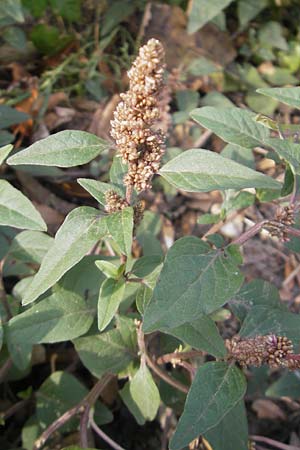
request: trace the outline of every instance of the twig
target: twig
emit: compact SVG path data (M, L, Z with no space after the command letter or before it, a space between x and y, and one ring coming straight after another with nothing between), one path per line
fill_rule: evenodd
M13 362L11 358L8 358L5 363L4 363L0 369L0 384L2 383L7 373L11 368L13 364Z
M211 136L212 136L213 132L209 130L207 130L203 133L202 133L198 140L196 140L193 146L194 147L196 148L201 147L206 144L206 143Z
M234 244L237 245L242 245L251 238L261 231L261 229L267 224L271 222L267 220L263 220L263 221L257 223L237 238L236 239L232 241L230 245Z
M271 445L276 448L283 450L299 450L299 447L297 447L279 442L274 440L267 437L255 435L251 435L250 438L255 441L260 442Z
M28 398L20 401L12 405L7 411L0 413L0 418L4 420L6 420L20 410L28 403L32 400L32 398Z
M114 376L110 374L105 374L95 385L85 398L75 406L67 411L61 416L52 423L40 436L35 442L33 450L38 450L42 447L52 434L60 428L67 422L75 415L84 412L88 405L92 406L95 402L99 396L101 392L113 377Z
M175 352L167 354L161 356L156 360L159 365L174 361L175 360L183 360L201 356L205 353L204 352L196 350L192 350L194 351L180 352Z
M187 386L171 377L160 368L148 354L146 348L144 337L144 334L141 329L141 323L137 327L137 337L138 345L141 355L144 357L147 364L161 379L175 388L187 394L189 390Z
M89 419L89 421L93 430L98 434L98 436L111 446L114 450L125 450L124 448L120 446L105 433L99 428L95 422L93 417L91 416Z
M129 205L131 205L131 201L133 190L133 186L131 185L127 185L126 190L126 195L125 197L128 204Z

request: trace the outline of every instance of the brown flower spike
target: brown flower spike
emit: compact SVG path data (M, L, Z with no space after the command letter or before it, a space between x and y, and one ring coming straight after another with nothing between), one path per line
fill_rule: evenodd
M133 187L140 191L150 188L153 175L158 171L164 151L164 137L161 131L154 131L151 127L159 117L159 95L163 82L164 66L164 48L157 39L150 39L147 44L140 48L139 54L128 73L129 81L129 90L120 96L122 100L118 105L114 113L114 118L111 122L111 135L115 139L118 150L124 162L128 164L128 172L124 179L125 185Z

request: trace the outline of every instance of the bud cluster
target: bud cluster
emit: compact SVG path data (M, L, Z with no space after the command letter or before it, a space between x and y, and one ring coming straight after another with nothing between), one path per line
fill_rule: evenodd
M150 188L152 176L158 171L164 150L164 135L159 131L154 131L151 127L159 117L159 94L163 83L164 65L164 48L157 39L150 39L147 44L140 48L139 54L128 73L129 81L129 90L120 96L122 100L118 105L114 113L114 118L111 122L111 135L115 140L123 161L128 164L128 172L124 179L124 183L128 186L133 186L139 191Z
M121 210L129 206L125 198L123 198L116 192L112 190L108 190L105 194L105 208L108 213L113 213Z
M284 367L289 367L289 361L288 356L293 354L293 346L290 340L283 336L278 336L271 334L273 335L261 336L257 336L253 338L241 339L238 335L231 339L226 340L225 344L229 354L228 359L239 363L242 367L253 366L259 367L260 365L266 364L273 368Z
M292 225L295 223L295 205L291 204L291 205L283 207L278 209L276 213L275 220L267 224L265 228L270 232L271 236L278 237L281 241L285 242L289 240L288 234L285 228Z

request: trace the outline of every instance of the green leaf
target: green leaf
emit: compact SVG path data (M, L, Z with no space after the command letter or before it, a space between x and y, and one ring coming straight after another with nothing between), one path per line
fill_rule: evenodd
M136 359L137 354L136 341L136 330L133 319L125 319L125 324L122 323L116 328L103 333L79 338L74 341L75 348L82 362L93 375L99 378L100 377L107 372L116 373L126 369L130 362Z
M105 194L107 191L112 190L116 191L116 192L122 196L123 192L120 188L120 187L111 183L106 183L99 181L91 179L78 178L77 181L80 185L90 193L100 204L104 206L106 205Z
M240 370L234 366L229 366L223 362L208 362L198 369L198 370L188 394L184 410L170 444L170 450L180 450L201 434L205 433L217 425L239 402L245 393L246 389L246 384L244 376Z
M41 216L28 199L18 190L5 180L0 180L0 225L8 225L17 228L34 230L45 231L47 227Z
M245 284L229 303L230 307L233 311L236 317L242 322L245 318L247 314L253 306L258 306L262 305L267 306L271 309L274 308L282 307L280 300L278 289L275 286L268 282L260 279L255 279L250 282Z
M1 131L0 129L0 146L6 145L9 144L15 140L15 136L13 134L6 131ZM1 124L0 126L1 128Z
M39 425L35 414L26 421L22 429L22 445L26 450L30 450L32 449L37 438L38 438L42 431Z
M258 335L263 335L272 333L285 336L292 340L295 347L299 344L300 336L300 315L286 311L282 308L271 308L268 306L254 306L244 320L240 333L241 337L252 337Z
M22 29L17 27L9 27L4 30L3 37L6 42L10 45L18 50L23 51L27 50L26 49L27 43L26 35Z
M119 392L119 394L124 402L128 409L134 417L137 422L140 426L144 425L146 421L138 407L134 401L130 392L130 382L127 382L124 386Z
M95 243L105 235L106 231L106 227L98 210L88 207L79 207L69 213L64 222L56 234L54 244L47 253L43 260L40 268L33 280L23 301L24 305L31 303L51 287L71 268L82 259Z
M296 174L300 176L300 145L289 141L277 138L271 138L266 141L266 145L271 146L280 157L288 162L293 168Z
M255 121L256 114L250 111L237 108L218 108L206 106L201 108L195 109L190 115L193 119L204 127L209 129L219 136L225 141L230 143L239 145L243 147L250 148L262 145L269 136L269 130Z
M68 35L62 34L60 30L57 27L44 24L36 24L33 28L30 34L30 37L34 45L38 51L45 55L51 56L61 51L70 43L75 39L72 35Z
M26 230L16 235L11 244L8 255L9 257L19 261L30 263L40 264L45 254L50 248L53 243L54 239L51 237L41 232L37 231Z
M202 149L190 149L170 161L161 168L159 173L168 181L179 189L182 189L191 192L207 192L213 190L238 189L249 188L260 188L281 189L281 184L271 178L235 162L216 153Z
M76 379L72 374L66 372L58 371L51 374L44 382L36 393L36 411L37 417L42 427L44 429L65 412L76 405L89 393L85 386ZM111 421L112 415L108 409L98 401L96 407L103 417L103 424ZM78 427L78 419L73 418L62 427L63 432L74 430Z
M119 306L123 299L125 290L125 279L117 280L109 278L103 282L100 289L98 301L98 327L100 331L103 331L109 324L117 311Z
M19 111L7 105L0 105L0 129L3 129L9 127L9 126L17 124L27 120L29 117L29 115Z
M145 421L147 420L151 421L155 419L160 403L160 395L157 387L152 377L151 373L147 367L146 363L141 362L140 368L136 373L130 383L129 390L131 398L135 405L138 410Z
M246 409L243 401L240 401L218 424L218 425L203 435L208 441L214 450L231 450L235 449L242 450L248 450L248 427Z
M299 370L294 372L287 372L276 381L270 385L266 392L266 396L271 397L289 397L297 399L300 397L300 383Z
M122 158L118 155L114 157L110 170L109 175L111 183L113 183L117 185L124 186L123 180L125 175L127 172L127 164L122 163ZM125 188L124 187L124 190L125 192Z
M112 278L117 279L119 275L119 266L109 261L103 260L97 260L95 263L96 267L108 278Z
M280 67L272 66L270 70L267 71L262 74L264 78L268 81L268 83L272 84L276 86L283 86L289 84L295 85L299 83L299 79L291 74L289 69L282 68Z
M187 30L188 30L188 33L194 33L202 27L208 22L216 16L233 1L231 0L210 0L209 2L206 0L193 0L192 7L190 11Z
M12 21L14 22L18 22L23 23L24 21L24 16L23 14L21 0L2 0L0 3L0 26L1 24L1 19L8 17L14 20Z
M13 145L9 144L2 147L0 149L0 165L4 162L9 153L12 151L13 147Z
M266 8L268 4L268 0L239 0L238 2L237 9L240 28L243 28L254 18L265 8Z
M7 162L11 165L27 164L36 165L47 166L70 167L85 164L93 159L105 150L109 149L109 143L94 135L83 131L73 130L65 130L52 135L33 144L26 149L10 157Z
M107 231L113 240L117 245L121 253L128 256L131 254L132 241L133 233L133 207L129 207L123 209L120 211L110 214L106 219Z
M203 316L198 319L175 328L165 330L165 332L174 336L181 340L185 343L197 349L202 350L218 358L222 358L226 355L226 351L223 340L220 335L218 329L212 319L208 316Z
M219 250L211 250L210 246L199 239L192 236L178 239L168 252L156 286L153 293L153 297L145 312L143 329L147 332L163 328L167 329L174 328L187 322L191 322L203 315L209 314L225 304L240 288L243 278L238 268L237 263L230 253L226 254Z
M56 15L58 15L67 20L70 22L75 22L80 21L81 15L81 0L50 0L50 4L52 8Z
M162 223L159 215L154 213L151 211L145 211L143 218L137 230L136 237L143 249L143 255L146 256L162 255L162 250L160 242L157 236L161 229Z
M83 298L71 292L61 289L38 303L22 313L12 318L8 323L6 327L6 334L7 344L10 351L16 347L20 353L24 347L24 353L28 347L34 344L41 343L63 342L80 336L87 332L93 322L95 310L88 305ZM14 364L19 365L16 359ZM14 352L12 351L12 357Z
M257 92L259 93L275 99L281 102L296 108L300 109L300 87L288 87L284 88L268 88L258 89Z
M230 159L240 164L242 164L252 169L255 169L255 161L252 149L239 146L240 145L232 144L227 144L224 148L221 153L222 156Z

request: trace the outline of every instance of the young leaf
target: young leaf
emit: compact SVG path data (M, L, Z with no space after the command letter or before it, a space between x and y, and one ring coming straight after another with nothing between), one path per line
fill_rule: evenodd
M282 88L262 88L257 90L258 93L262 94L280 101L281 102L296 108L300 110L300 87L286 87Z
M246 384L244 376L240 370L234 366L229 366L224 362L209 362L200 367L195 377L187 397L184 410L170 444L170 450L180 450L187 445L198 436L207 432L217 425L239 402L245 393L246 389Z
M208 316L203 316L198 319L171 329L166 329L165 332L180 339L185 343L197 349L205 351L218 358L222 358L226 355L226 351L223 339L222 339L216 326L212 319Z
M88 132L76 130L65 130L52 135L46 138L36 142L27 148L10 157L7 162L11 165L18 165L23 164L47 166L70 167L85 164L93 159L105 150L109 148L110 144L102 139Z
M240 401L218 424L218 425L204 434L204 435L214 450L231 450L235 449L242 450L248 450L248 426L245 406L243 401Z
M168 181L177 188L192 192L207 192L213 190L237 189L250 188L260 188L281 189L281 184L271 178L233 161L218 154L204 149L190 149L170 161L161 168L159 173Z
M117 245L121 253L128 256L131 254L132 241L133 229L133 208L129 207L123 209L120 211L110 214L106 219L107 231Z
M241 30L242 29L254 18L268 5L268 0L251 0L250 2L247 0L239 0L238 3L237 7L238 17L240 25Z
M238 108L216 108L207 106L207 107L198 108L191 112L191 117L203 126L209 129L222 138L226 142L239 145L243 147L250 148L262 145L269 136L269 130L261 124L255 122L255 113Z
M133 319L121 318L118 328L107 331L102 333L79 338L74 341L75 348L82 362L93 375L99 378L104 374L108 372L117 373L125 369L131 361L135 359L137 355L136 342L136 330Z
M209 0L211 1L203 0L193 0L191 10L189 14L189 18L188 25L187 29L189 33L194 33L202 27L208 22L215 17L225 8L233 1L231 0Z
M125 279L116 280L111 278L109 278L103 282L100 289L98 301L98 327L101 332L108 326L115 314L123 298L125 290Z
M90 193L101 205L105 206L106 203L105 198L105 193L110 190L114 190L115 191L122 196L123 194L122 190L118 186L111 183L106 183L99 181L91 179L78 178L77 181L80 185Z
M204 314L210 314L228 301L237 292L241 285L243 277L238 268L236 260L229 253L225 254L220 250L211 250L210 246L199 239L191 236L178 239L168 252L157 284L154 290L152 299L145 311L143 328L146 333L159 329L171 329L195 320Z
M123 180L124 176L127 172L127 165L122 162L122 158L118 155L116 155L113 160L110 170L109 174L111 183L113 183L117 185L124 186Z
M47 227L41 216L28 199L18 190L5 180L0 180L0 225L8 225L17 228L42 231L46 231Z
M7 345L13 357L14 353L13 348L22 353L22 348L26 354L26 349L34 344L60 342L76 338L89 330L94 318L95 310L88 305L82 297L61 289L38 303L22 313L12 318L6 326L6 333ZM18 366L18 356L14 362Z
M72 211L66 218L56 235L54 243L43 259L41 266L38 272L35 276L23 301L25 305L32 302L51 287L71 268L80 261L96 242L103 237L106 232L106 227L101 215L98 210L88 207L79 207Z
M95 263L96 267L108 278L112 278L117 279L119 274L119 266L109 261L103 260L97 260Z
M12 151L13 147L13 145L9 144L2 147L0 149L0 165L4 162L9 153Z
M150 421L154 420L158 410L160 403L160 395L158 389L146 364L141 361L141 366L134 376L130 383L129 389L131 397L137 408L140 412L143 418Z

